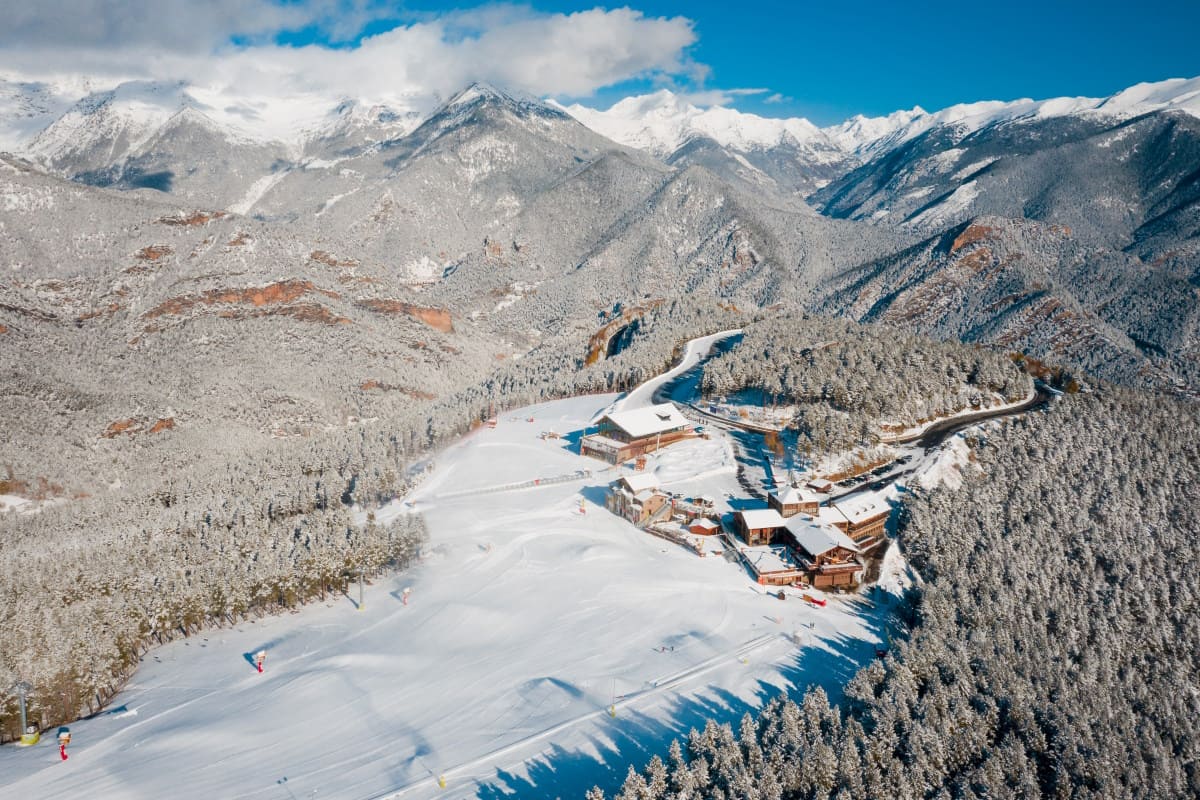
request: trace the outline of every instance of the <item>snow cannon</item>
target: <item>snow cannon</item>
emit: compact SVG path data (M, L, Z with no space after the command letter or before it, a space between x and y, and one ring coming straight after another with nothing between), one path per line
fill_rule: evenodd
M804 600L812 605L823 608L827 605L827 601L823 598L819 598L810 594L806 593L802 596Z
M40 732L35 725L29 725L22 734L19 743L20 746L31 746L37 744L40 740Z

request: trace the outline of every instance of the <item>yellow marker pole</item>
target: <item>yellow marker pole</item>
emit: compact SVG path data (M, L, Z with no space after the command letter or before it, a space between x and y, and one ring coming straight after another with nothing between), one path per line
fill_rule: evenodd
M443 789L447 787L447 783L444 775L438 775L438 786Z

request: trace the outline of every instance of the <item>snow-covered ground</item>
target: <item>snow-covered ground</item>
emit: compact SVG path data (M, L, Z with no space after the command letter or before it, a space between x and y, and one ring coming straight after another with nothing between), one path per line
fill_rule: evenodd
M799 692L813 683L825 686L834 696L886 635L888 595L830 599L825 609L769 596L737 565L718 557L702 558L638 530L602 509L603 488L620 473L572 451L568 442L538 439L541 430L576 431L614 398L591 396L543 404L502 416L496 429L480 429L438 456L436 469L409 499L426 514L431 536L427 555L415 569L367 587L363 611L343 596L288 614L198 636L151 651L132 682L103 715L73 724L69 761L60 762L52 733L34 748L0 747L0 773L4 796L138 798L298 798L578 796L591 784L617 785L629 763L638 763L707 716L735 719L780 691ZM723 507L737 486L727 439L688 441L666 449L649 466L675 492L712 494ZM593 469L591 479L511 492L437 499L444 494ZM266 673L255 673L248 654L267 648Z

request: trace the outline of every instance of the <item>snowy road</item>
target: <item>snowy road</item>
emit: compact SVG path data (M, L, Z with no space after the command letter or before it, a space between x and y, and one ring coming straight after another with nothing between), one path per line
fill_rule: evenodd
M654 396L660 387L696 366L709 352L716 342L741 333L741 329L732 329L690 340L679 363L672 369L656 377L646 381L615 403L609 411L627 411L652 405L655 401Z
M72 725L71 758L61 763L51 737L32 749L0 748L0 794L6 797L189 798L420 798L577 797L594 782L610 788L620 783L625 770L708 716L734 720L780 691L798 692L815 682L835 695L883 638L888 612L864 599L831 598L825 610L769 597L737 566L715 557L700 558L638 531L598 506L611 473L533 490L446 498L438 495L598 467L561 442L538 439L540 430L576 431L614 398L591 396L544 404L501 416L498 428L477 431L438 456L437 467L411 499L426 514L431 538L427 557L411 571L368 587L362 612L342 596L289 614L207 633L154 650L106 713ZM670 488L722 497L739 494L729 442L719 438L681 442L652 459L651 467ZM267 648L266 673L256 674L247 654ZM786 640L794 632L803 636L801 649ZM413 589L408 606L400 599L406 586Z

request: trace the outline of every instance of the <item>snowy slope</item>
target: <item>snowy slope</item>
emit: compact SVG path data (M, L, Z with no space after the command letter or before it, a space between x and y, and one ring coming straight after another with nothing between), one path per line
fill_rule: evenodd
M71 105L87 92L86 81L81 79L73 82L53 83L42 81L24 81L17 78L0 75L0 151L18 152L41 132L70 109Z
M58 168L68 167L73 171L102 168L134 151L146 142L177 113L195 102L186 92L183 83L126 82L113 89L90 94L77 102L64 114L37 136L28 148L28 153L40 161Z
M612 396L555 401L502 416L498 428L478 431L439 456L435 471L411 499L426 514L431 539L426 559L409 573L368 587L362 612L341 595L293 614L217 630L154 650L107 713L74 725L70 760L63 764L50 741L30 749L0 748L0 771L12 796L136 798L383 797L578 796L595 781L610 786L623 779L626 764L710 716L734 720L778 690L798 692L816 682L836 696L844 680L874 652L886 611L865 600L831 597L823 610L765 595L738 566L718 557L701 558L634 529L597 505L614 473L525 491L471 495L456 494L505 482L605 467L537 434L578 429ZM735 464L724 440L695 440L668 449L651 466L672 489L715 494L737 490ZM254 672L249 654L267 648L266 673Z

